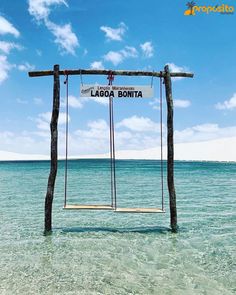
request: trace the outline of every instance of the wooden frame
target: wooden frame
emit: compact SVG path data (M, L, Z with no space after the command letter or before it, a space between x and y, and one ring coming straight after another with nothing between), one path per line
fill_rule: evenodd
M60 82L59 75L79 75L83 74L90 75L109 75L111 72L110 70L96 70L86 69L64 70L60 70L59 65L54 65L53 72L52 70L44 71L36 71L28 73L30 77L53 76L54 81L53 92L53 104L51 122L50 126L51 132L51 166L48 180L47 191L45 199L45 233L51 232L52 228L52 208L54 193L55 181L57 173L58 153L58 131L57 129L59 112L60 102ZM192 78L194 74L181 72L175 73L170 72L168 65L166 65L163 72L133 71L112 71L113 75L130 76L139 76L162 77L164 78L166 96L167 110L167 148L168 146L167 155L167 179L169 195L170 218L171 228L173 232L176 232L178 227L177 222L176 193L174 183L174 142L173 137L174 133L173 118L174 113L173 108L172 90L171 77L187 77ZM116 212L149 213L154 213L150 210L159 210L156 208L117 208ZM101 205L105 210L110 210L107 205ZM90 208L82 208L85 209L93 209L90 204ZM67 209L77 209L72 207ZM96 210L100 209L98 206Z

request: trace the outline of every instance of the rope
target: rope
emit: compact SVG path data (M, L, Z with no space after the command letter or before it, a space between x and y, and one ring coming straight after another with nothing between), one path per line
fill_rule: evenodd
M117 208L117 204L116 191L116 171L115 154L115 143L114 132L115 134L114 127L114 121L113 104L113 98L111 98L111 105L112 121L112 140L113 146L112 144L113 156L113 181L114 197L114 204L113 204L115 209Z
M109 112L110 132L110 160L111 180L111 203L113 208L115 209L117 208L116 189L116 185L115 158L115 149L114 130L114 121L113 102L113 97L110 96L109 99ZM107 79L109 80L108 85L112 85L114 78L112 71L110 71L108 76Z
M68 114L69 110L68 93L68 75L65 70L65 74L66 80L65 78L64 84L66 84L66 140L65 163L65 173L64 190L64 207L66 206L67 200L67 186L68 172L67 174L68 166Z
M152 74L151 81L151 89L153 86L153 78L154 76ZM154 71L153 72L154 74Z
M81 70L80 68L80 78L81 84L83 87L83 82Z
M111 183L111 206L114 207L114 200L113 183L113 146L112 141L113 143L112 125L112 99L113 98L109 97L109 115L110 139L110 167Z
M161 189L162 207L163 212L164 210L164 184L163 167L163 109L162 92L162 73L160 70L160 128L161 146Z

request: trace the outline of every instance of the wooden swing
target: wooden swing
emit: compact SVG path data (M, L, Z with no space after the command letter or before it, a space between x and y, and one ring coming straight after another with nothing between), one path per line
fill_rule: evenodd
M68 86L68 75L65 71L65 79L64 84L66 84L66 135L65 168L64 191L64 210L110 210L117 213L165 213L164 204L164 193L163 170L163 138L162 105L162 78L160 75L160 121L161 153L161 174L161 208L123 208L117 206L116 181L116 167L115 148L114 127L113 104L113 97L109 97L109 126L110 156L110 166L111 188L111 204L106 204L102 205L96 204L91 205L81 204L67 204L67 193L68 171L68 138L69 116L69 103L68 99L69 95ZM106 79L110 80L108 85L112 85L114 77L111 71ZM153 76L152 79L153 82Z
M52 114L50 126L51 136L51 142L50 169L47 186L47 190L45 198L44 230L45 234L51 233L52 229L52 208L54 196L55 182L57 173L58 159L58 118L60 106L60 75L108 75L110 71L106 70L82 69L77 69L61 70L59 65L55 64L52 70L48 70L28 72L29 77L40 77L53 76L53 99ZM194 74L185 72L170 72L169 66L165 65L163 72L126 70L116 70L112 72L114 75L125 76L139 76L160 77L164 78L165 86L167 109L167 181L169 198L170 218L170 225L173 232L177 232L178 227L177 222L177 216L176 195L174 181L174 132L173 119L174 111L173 107L172 88L171 77L180 77L193 78ZM101 207L94 205L97 209L106 209L113 210L117 212L119 208L113 206L113 202L111 205L106 205ZM65 202L65 207L76 206L74 205L67 205ZM162 211L164 211L163 204L162 206Z

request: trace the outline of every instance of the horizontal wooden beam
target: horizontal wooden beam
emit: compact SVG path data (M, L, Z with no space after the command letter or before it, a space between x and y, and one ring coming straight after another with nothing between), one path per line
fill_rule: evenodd
M128 76L146 76L161 77L165 77L166 73L163 71L164 72L138 71L118 70L103 70L83 69L74 69L70 70L63 70L59 71L59 75L108 75L111 71L113 75ZM53 76L53 71L51 70L47 70L49 71L36 71L28 72L29 77ZM194 74L193 73L183 72L171 72L170 75L172 77L184 77L193 78Z

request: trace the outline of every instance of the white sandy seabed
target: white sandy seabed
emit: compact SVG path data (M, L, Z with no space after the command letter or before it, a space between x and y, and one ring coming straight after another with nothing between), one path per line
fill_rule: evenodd
M175 160L198 161L236 161L236 137L232 137L228 138L224 138L208 141L185 143L181 143L175 144ZM142 150L124 150L116 151L116 159L160 159L160 147ZM0 151L0 161L6 161L29 160L49 160L49 155L29 154L21 154L13 152L4 151ZM95 155L76 155L71 158L108 158L110 154L99 154ZM167 149L165 145L163 151L163 158L166 159Z

